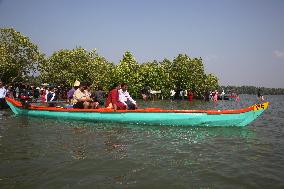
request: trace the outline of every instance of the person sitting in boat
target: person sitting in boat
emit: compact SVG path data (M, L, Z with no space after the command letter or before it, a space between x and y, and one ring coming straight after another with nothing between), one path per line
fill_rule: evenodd
M90 102L89 100L90 106L89 104L90 108L97 108L99 104L99 103L92 98L91 87L91 85L90 84L86 84L86 86L85 91L84 91L87 97L90 98Z
M47 102L49 107L55 107L55 101L57 100L57 96L55 92L55 88L54 87L50 87L50 89L47 95Z
M128 85L126 83L122 83L124 84L121 84L121 89L119 91L119 101L125 105L126 107L126 109L132 110L137 109L137 105L135 100L132 99L134 98L132 98L127 90L128 89Z
M85 90L87 87L88 86L84 83L81 83L78 89L74 92L72 101L73 107L74 108L85 109L92 108L94 108L90 106L92 105L91 102L92 101L91 98L87 95L89 94L86 94Z
M104 104L104 97L105 95L103 90L101 86L98 86L96 91L92 94L92 98L95 99L93 100L99 103L99 105L103 106Z
M73 98L74 92L79 88L80 84L80 82L76 80L74 84L72 89L70 89L67 93L67 101L70 103Z
M109 91L106 102L106 108L111 108L115 110L124 110L126 109L126 105L119 101L119 94L118 90L122 87L121 86L120 84L114 84L110 91Z

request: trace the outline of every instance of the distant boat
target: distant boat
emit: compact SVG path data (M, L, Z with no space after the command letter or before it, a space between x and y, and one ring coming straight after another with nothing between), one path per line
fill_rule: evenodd
M253 105L246 108L234 110L166 110L158 108L151 108L132 110L121 110L115 111L112 109L103 108L97 109L78 109L72 108L52 107L38 106L32 105L26 108L18 101L7 97L6 100L11 109L16 115L55 118L75 120L84 120L96 122L104 122L102 121L111 122L126 123L144 125L154 125L177 126L246 126L258 117L262 112L268 108L268 102Z

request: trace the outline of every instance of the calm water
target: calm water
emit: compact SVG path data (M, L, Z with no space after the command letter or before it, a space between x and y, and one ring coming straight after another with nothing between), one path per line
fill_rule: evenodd
M266 96L267 100L271 102L269 109L256 120L246 127L241 128L235 127L208 127L173 127L147 126L84 122L22 117L15 116L9 111L0 111L0 188L45 188L132 188L245 188L284 188L284 96ZM174 102L164 101L144 103L140 102L141 107L151 106L184 109L220 109L244 107L256 102L255 96L242 95L240 102L220 102L216 107L212 103L196 102L190 105L186 102Z

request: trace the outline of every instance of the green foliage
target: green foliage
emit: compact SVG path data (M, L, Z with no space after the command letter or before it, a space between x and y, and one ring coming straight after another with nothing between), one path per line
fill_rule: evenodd
M103 57L98 55L96 50L88 51L80 47L71 50L63 49L53 53L50 57L46 58L38 51L37 46L31 43L28 38L24 36L12 29L1 29L0 44L0 68L2 78L8 81L26 77L31 78L29 74L36 70L40 72L39 81L57 85L63 84L72 86L75 80L88 82L94 86L102 86L104 90L109 90L114 83L127 83L129 87L129 91L135 98L140 97L140 92L142 88L149 87L153 90L161 90L164 97L168 97L172 89L176 90L179 89L184 90L191 89L196 95L201 96L205 91L218 89L218 78L211 74L207 75L204 72L204 66L201 58L191 58L185 54L180 54L172 61L165 59L161 62L154 61L141 64L137 62L131 52L127 51L123 56L118 65L109 62Z
M5 82L13 82L17 80L22 80L28 76L36 71L38 65L44 61L44 54L40 53L37 46L32 43L28 37L24 36L20 33L11 28L1 28L0 31L0 75L1 79Z
M89 52L82 48L78 48L70 50L61 50L55 53L43 63L40 67L41 78L44 82L60 84L67 84L71 86L75 80L86 81L96 86L102 86L104 90L108 90L115 83L127 83L129 87L129 92L136 98L141 96L140 93L141 89L145 87L149 87L153 90L161 90L164 97L169 97L170 91L179 89L185 90L190 89L194 91L197 96L202 96L206 90L214 90L218 88L218 78L211 74L207 75L204 72L203 62L201 58L190 59L187 55L180 55L172 61L166 59L161 62L154 61L141 64L138 64L134 57L129 51L125 52L122 59L118 65L109 62L104 58L98 55L95 50Z
M128 50L123 56L122 60L120 62L116 67L115 69L115 73L114 82L119 83L126 83L130 86L129 91L130 92L135 96L137 96L139 93L141 86L140 82L137 81L139 81L139 77L140 75L138 69L139 71L139 65L133 56Z
M64 49L54 53L42 64L39 68L41 75L40 74L41 79L45 82L60 84L66 84L72 86L75 80L84 81L94 85L95 86L101 85L106 89L111 85L113 72L114 72L114 65L106 61L106 59L98 55L95 50L89 52L82 48L78 48L70 50Z
M88 82L94 86L101 86L106 92L115 83L127 83L129 87L129 92L135 97L141 97L140 92L142 88L149 87L153 90L161 90L163 96L168 97L171 89L178 90L178 89L185 90L190 89L198 96L202 96L204 92L217 89L221 90L223 88L226 92L229 91L246 94L256 94L259 88L251 86L243 86L239 87L231 86L218 87L218 78L212 74L206 74L204 71L204 66L201 58L191 58L185 54L180 54L172 60L165 59L161 62L153 61L140 64L135 59L131 52L127 51L117 66L107 60L98 54L96 50L88 51L80 47L71 50L63 49L53 53L50 57L45 58L44 54L40 53L37 46L31 42L29 38L11 28L0 28L0 79L6 82L23 81L27 81L35 83L45 82L58 85L63 84L72 86L75 80L84 81ZM284 89L277 88L265 88L261 87L262 94L284 94ZM39 71L40 77L34 77L32 74Z

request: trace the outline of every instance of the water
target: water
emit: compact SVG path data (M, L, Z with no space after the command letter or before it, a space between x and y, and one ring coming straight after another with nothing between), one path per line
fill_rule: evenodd
M246 127L169 127L98 123L22 117L15 116L9 111L0 111L0 188L45 188L77 188L197 188L284 188L284 132L283 128L284 122L284 96L266 96L267 100L271 103L269 109L256 120ZM186 102L159 101L155 102L138 102L141 107L151 106L184 109L220 109L244 107L256 103L255 96L243 95L240 102L220 102L216 107L213 103L196 102L190 105Z

